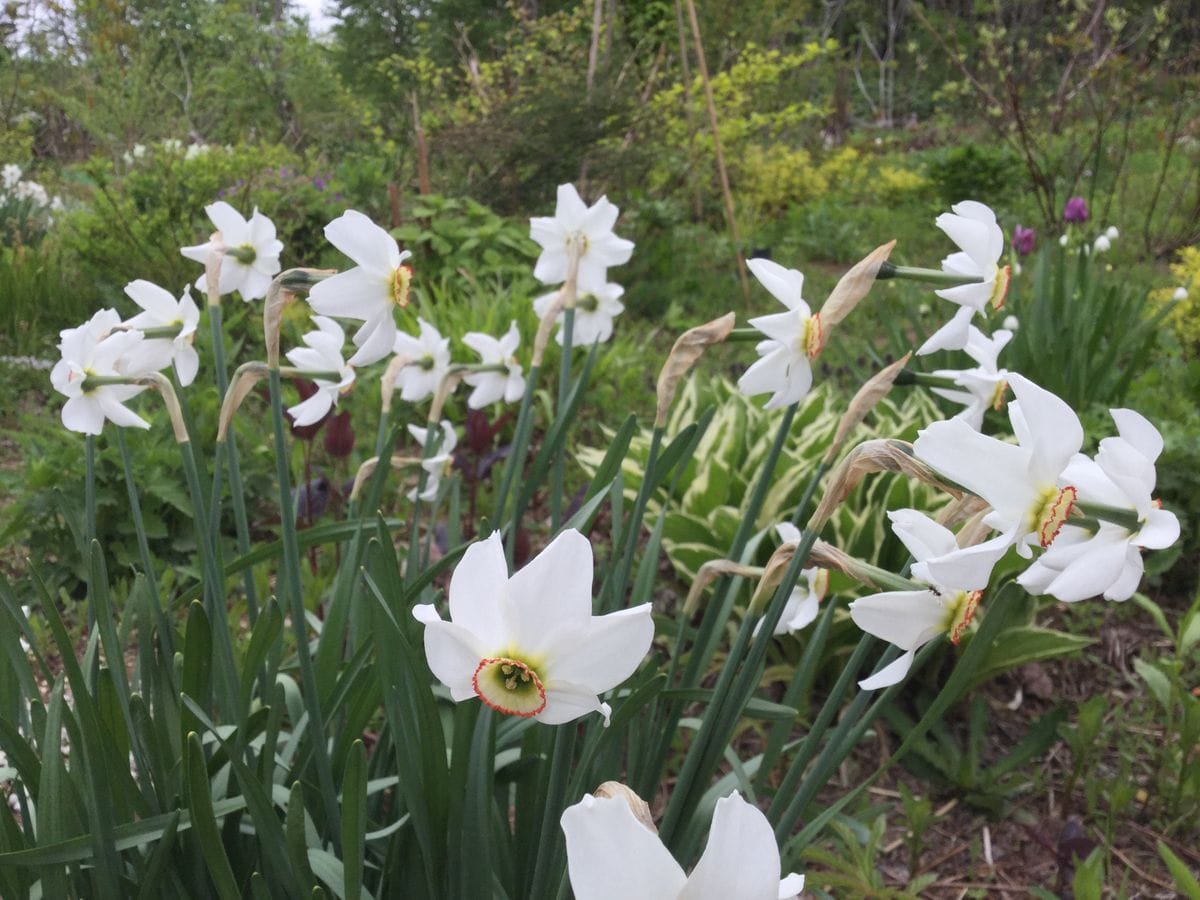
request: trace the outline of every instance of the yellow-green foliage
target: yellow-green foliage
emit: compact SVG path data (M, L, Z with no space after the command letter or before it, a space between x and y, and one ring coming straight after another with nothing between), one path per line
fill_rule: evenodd
M883 163L874 174L873 187L878 196L889 202L898 202L914 194L918 194L925 190L930 184L929 180L918 172Z
M1176 282L1175 286L1155 291L1153 296L1156 301L1163 304L1171 302L1178 287L1183 287L1187 291L1188 297L1176 303L1170 315L1171 322L1181 342L1195 352L1200 350L1200 245L1185 248L1180 252L1178 261L1171 265L1170 270Z

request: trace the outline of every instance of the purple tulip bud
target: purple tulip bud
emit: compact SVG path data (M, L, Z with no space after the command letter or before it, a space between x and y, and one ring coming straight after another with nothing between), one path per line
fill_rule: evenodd
M1073 223L1082 223L1087 221L1089 217L1089 210L1085 199L1079 196L1075 196L1067 200L1063 212L1063 218L1066 222Z
M336 458L343 458L349 456L354 449L355 437L351 422L350 412L343 410L332 416L325 431L324 442L324 447L329 456Z
M1012 246L1020 256L1026 256L1033 252L1036 244L1036 231L1032 228L1027 228L1019 224L1014 227L1012 239Z

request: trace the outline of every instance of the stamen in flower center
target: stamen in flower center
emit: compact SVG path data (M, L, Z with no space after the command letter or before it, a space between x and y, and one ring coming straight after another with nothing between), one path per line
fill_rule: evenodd
M960 642L963 635L973 619L982 595L982 591L967 592L959 590L956 594L952 615L947 629L951 642L956 645Z
M598 300L595 295L588 293L580 296L576 302L576 306L579 310L591 313L597 311L598 307Z
M811 359L815 359L821 351L823 346L823 337L819 313L803 318L802 326L797 340L799 348Z
M1038 505L1034 507L1033 520L1033 529L1037 531L1040 544L1044 548L1050 546L1069 517L1074 507L1077 493L1073 486L1067 486L1059 490L1051 487L1041 493Z
M401 307L406 307L409 302L409 292L413 271L411 267L406 265L401 265L396 268L393 273L391 287L391 297L394 304Z
M990 301L994 309L999 309L1003 308L1009 288L1011 277L1011 267L1007 265L1001 268L998 268L991 295Z
M472 679L472 685L477 695L485 705L504 714L528 718L539 714L546 706L546 691L536 671L526 663L514 658L504 657L494 657L481 660Z
M243 265L249 266L255 261L257 254L255 247L248 243L229 250L228 254Z
M1008 386L1007 380L1000 380L997 384L992 397L991 405L994 410L998 411L1002 409L1005 404L1005 396Z

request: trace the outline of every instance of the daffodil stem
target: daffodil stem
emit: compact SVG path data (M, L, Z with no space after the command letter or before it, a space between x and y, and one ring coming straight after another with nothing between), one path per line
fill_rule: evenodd
M613 581L614 587L607 599L607 612L625 607L625 596L634 556L641 530L642 520L656 476L656 466L660 452L665 429L657 426L652 432L649 450L641 484L622 536L624 547L616 577Z
M569 724L555 729L552 753L535 864L529 893L529 897L551 897L550 888L552 876L561 868L560 858L563 840L560 822L564 808L574 752L576 727Z
M560 362L557 409L562 410L569 394L573 330L575 315L575 305L571 304L564 309L562 331L562 350ZM552 532L556 532L561 522L564 485L565 445L565 440L562 449L555 457L551 472L551 488L550 495Z
M923 385L937 387L953 387L956 383L952 377L944 376L931 373L920 372L908 369L904 369L899 373L894 382L895 385Z
M155 567L151 556L145 531L141 508L133 473L132 461L123 428L117 426L116 433L117 442L122 461L124 477L126 482L128 499L140 557L145 576L157 589L157 581Z
M234 518L238 552L243 557L249 553L250 547L248 519L245 503L244 485L242 480L234 430L231 423L225 442L226 446L224 455L228 464L230 492ZM223 400L228 389L228 381L223 342L223 315L221 305L208 305L211 341L213 350L214 369L219 397ZM246 567L243 577L243 583L246 596L248 618L252 626L257 621L258 609L257 591L252 568ZM211 527L219 527L219 502L214 503L212 512L213 520ZM221 469L221 451L218 445L218 458L215 465L214 480L218 480ZM220 496L219 492L216 497L218 502Z
M325 811L324 834L340 851L340 819L336 790L326 744L326 724L321 712L317 682L310 652L306 612L301 590L300 559L292 499L287 446L283 416L281 379L278 367L273 367L268 374L273 424L275 457L280 501L279 510L281 537L284 551L283 570L280 574L281 592L286 596L296 644L295 650L301 677L302 694L309 721L306 737L312 752Z
M1105 522L1116 524L1131 532L1137 532L1142 526L1136 511L1101 504L1082 502L1075 502L1074 511L1082 516Z
M750 327L733 328L725 339L724 343L753 342L757 342L763 340L766 336L756 328Z
M523 396L513 440L503 473L500 488L498 492L493 523L493 527L502 527L508 498L515 480L516 474L523 466L532 425L532 398L540 370L540 366L531 366L527 377L525 394ZM505 546L507 559L511 566L519 522L513 521Z
M898 266L885 260L876 276L876 280L900 279L954 286L969 284L982 283L982 277L966 276L935 269L915 267Z
M84 558L90 573L90 554L94 551L96 532L96 486L95 465L96 461L95 436L90 434L85 437L85 487ZM90 601L93 589L89 582L88 589L88 620L89 628L95 624L94 604ZM86 376L84 384L85 390L89 379L95 376Z

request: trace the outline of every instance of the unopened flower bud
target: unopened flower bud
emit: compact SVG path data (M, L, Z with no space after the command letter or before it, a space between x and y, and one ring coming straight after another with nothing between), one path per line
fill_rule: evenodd
M1060 246L1064 247L1068 247L1069 240L1068 235L1064 234L1060 236L1059 241Z
M1020 327L1019 319L1014 315L1007 315L1003 321L1002 325L1004 329L1015 332Z
M1119 230L1114 226L1110 226L1105 230L1105 235L1110 241L1118 239L1120 235Z
M1028 228L1018 224L1014 228L1012 240L1012 246L1021 257L1030 254L1034 249L1036 245L1036 231L1032 228Z
M1106 252L1111 249L1111 244L1109 239L1105 234L1101 234L1096 239L1093 246L1094 252L1099 253Z
M324 436L324 449L331 458L346 458L354 451L355 435L352 427L350 413L347 409L337 413L330 418Z
M1067 200L1064 206L1063 213L1063 220L1070 223L1081 223L1086 222L1089 218L1089 210L1086 200L1080 196L1074 196Z
M1173 300L1178 301L1184 301L1189 297L1188 291L1185 287L1181 286L1176 288L1172 296Z

